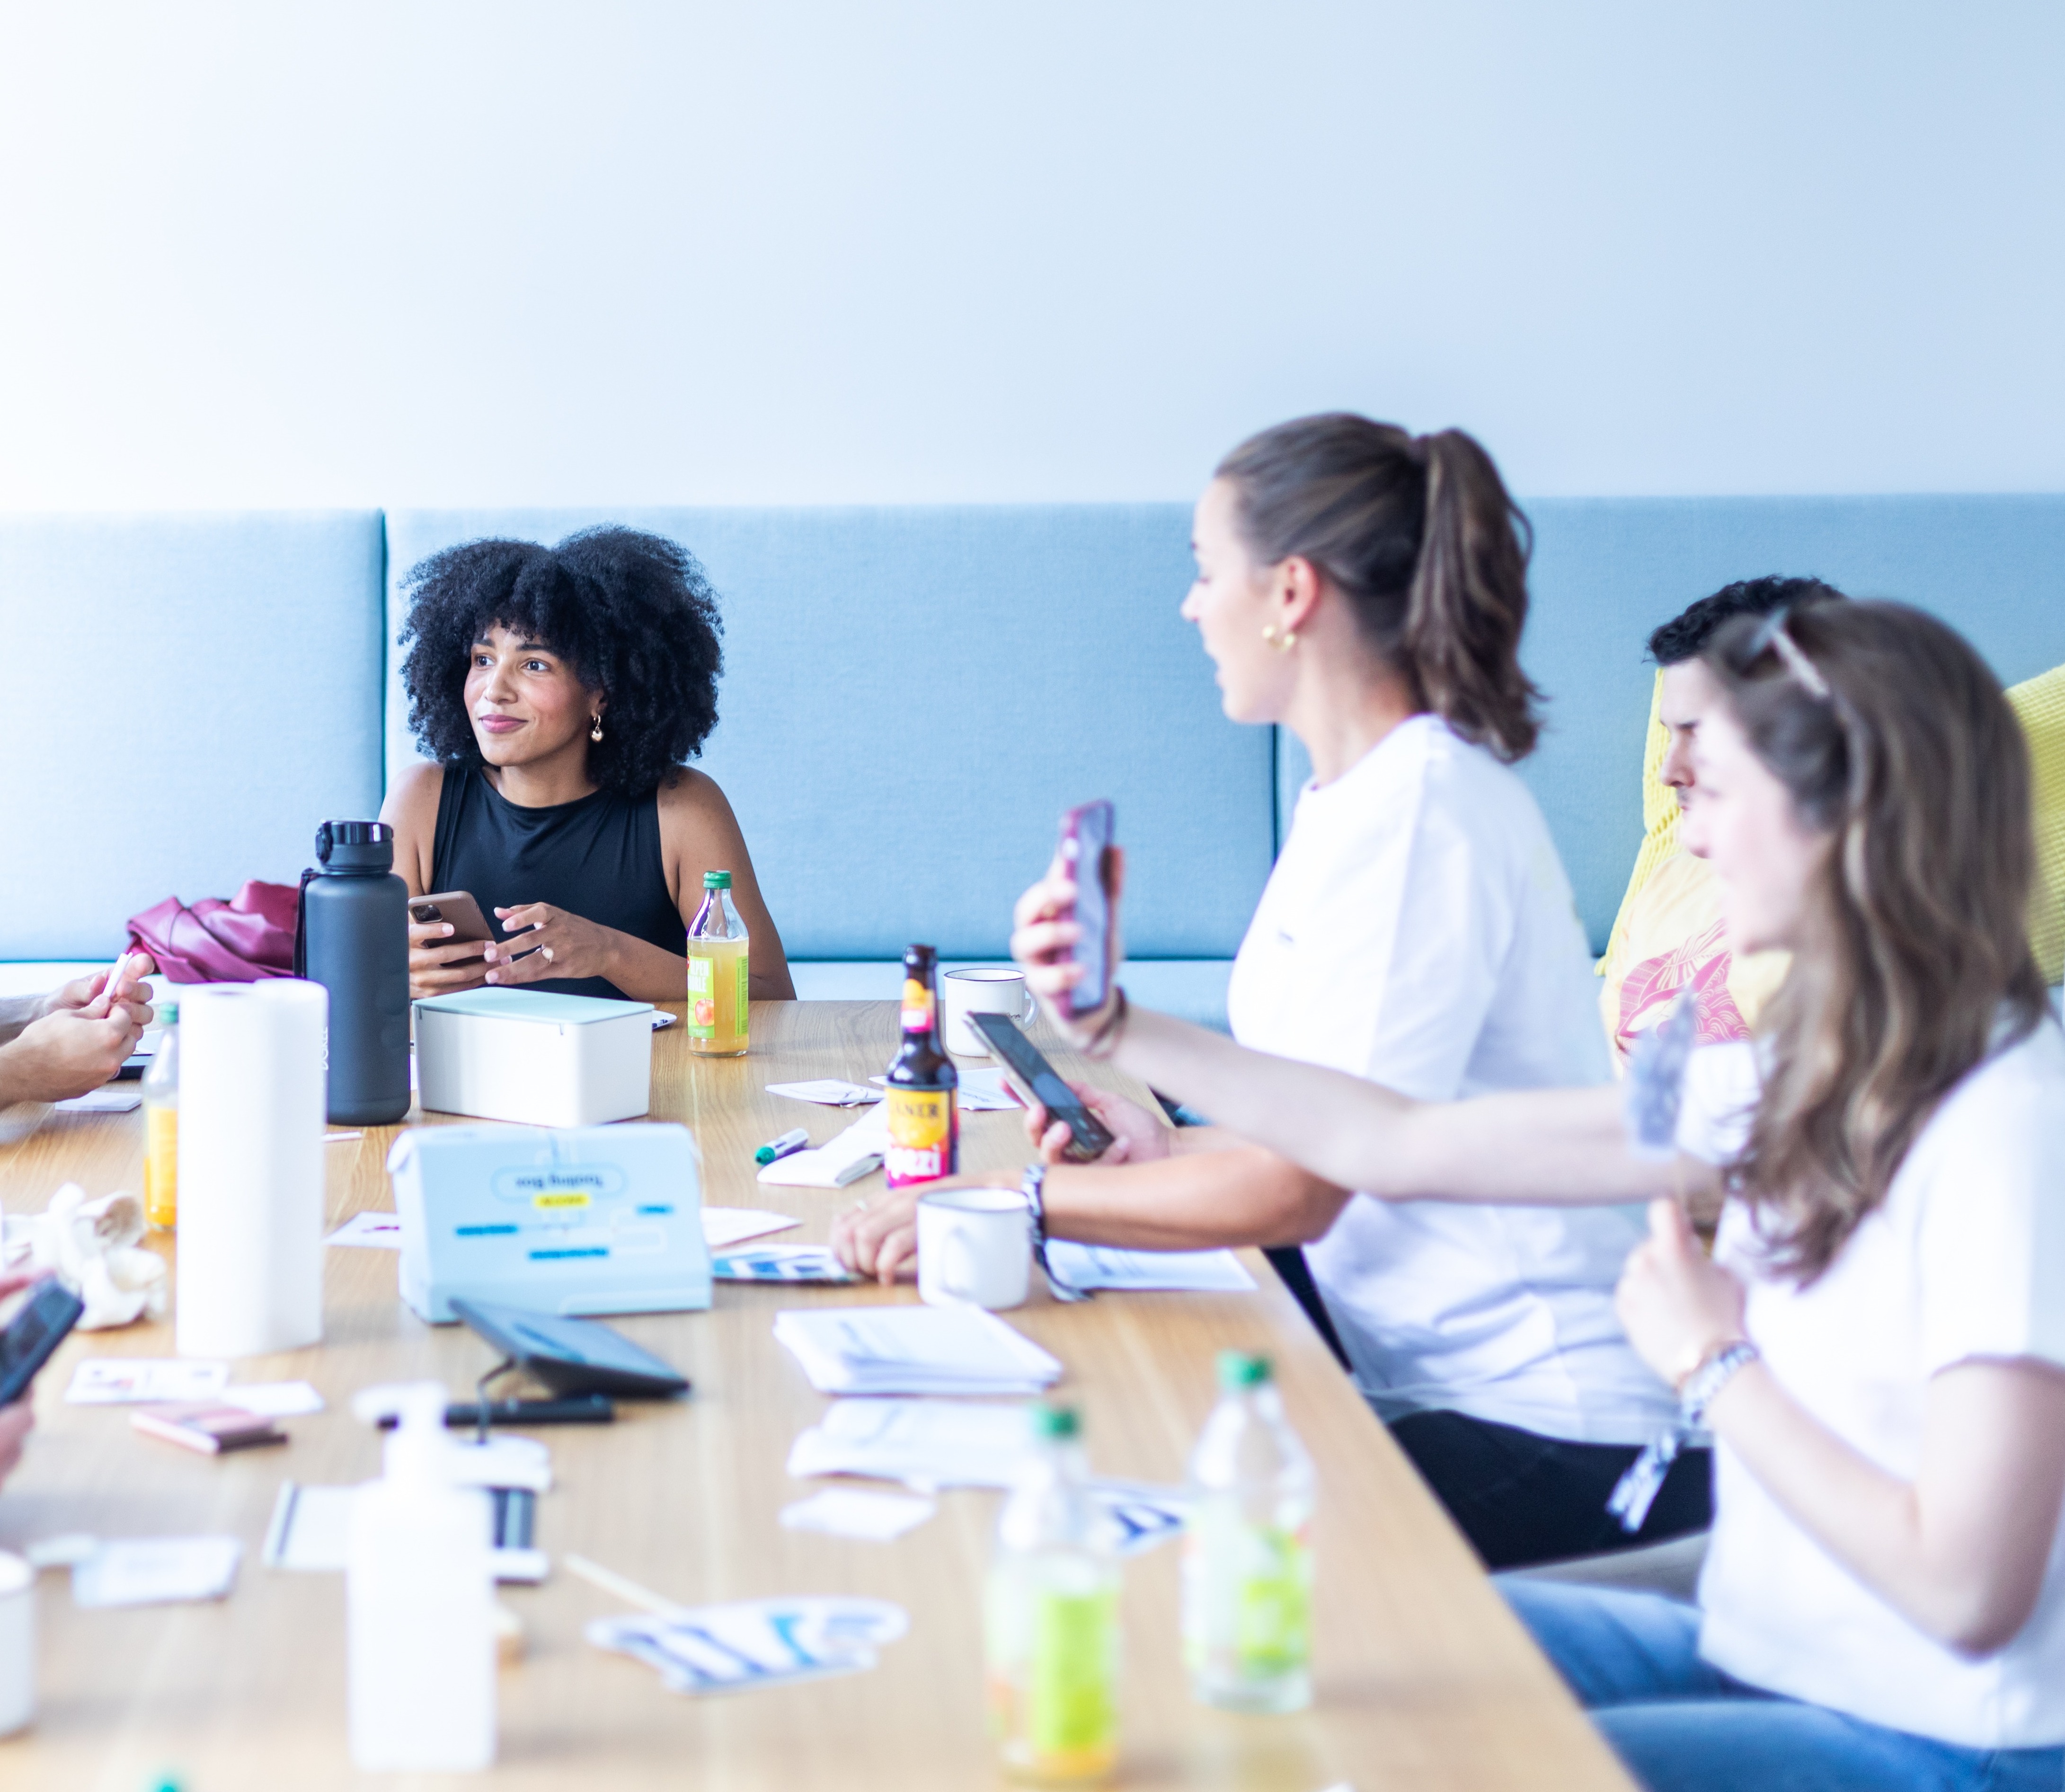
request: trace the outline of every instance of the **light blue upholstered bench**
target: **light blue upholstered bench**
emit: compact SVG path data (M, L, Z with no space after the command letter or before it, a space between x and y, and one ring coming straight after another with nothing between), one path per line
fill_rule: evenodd
M727 658L721 721L704 761L736 805L806 995L890 994L892 959L912 937L931 939L951 961L1000 957L1012 898L1046 862L1058 811L1093 794L1113 797L1130 858L1129 981L1144 1000L1222 1023L1226 967L1288 821L1305 767L1295 741L1222 719L1208 663L1176 611L1189 579L1187 507L1167 505L811 510L726 509L0 516L0 599L11 649L0 661L0 724L9 748L0 813L0 983L37 984L42 973L5 961L106 960L120 945L123 918L168 894L228 895L246 876L290 881L307 860L317 821L375 812L386 773L412 753L390 661L400 575L436 547L489 532L549 540L593 522L620 521L674 535L701 559L724 603ZM1853 591L1922 603L1967 632L2009 683L2065 660L2065 497L1542 501L1529 507L1538 532L1526 660L1550 697L1544 745L1524 767L1562 850L1594 949L1603 944L1640 833L1637 771L1651 681L1642 642L1654 625L1727 579L1770 571L1816 573Z

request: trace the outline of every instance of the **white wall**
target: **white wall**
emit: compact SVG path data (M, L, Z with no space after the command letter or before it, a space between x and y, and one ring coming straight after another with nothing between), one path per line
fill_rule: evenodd
M2065 10L2045 0L1986 5L1292 0L694 5L523 0L104 0L71 6L20 2L0 10L0 507L1180 498L1251 427L1324 405L1480 431L1521 490L1537 494L2055 489L2064 486Z

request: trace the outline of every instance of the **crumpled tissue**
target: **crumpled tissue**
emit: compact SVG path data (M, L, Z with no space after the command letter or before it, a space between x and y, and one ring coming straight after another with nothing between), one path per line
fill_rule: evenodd
M78 1184L66 1184L54 1195L46 1212L38 1216L10 1216L5 1224L3 1260L8 1266L54 1272L86 1305L75 1328L83 1330L111 1329L164 1316L168 1301L167 1265L156 1253L138 1247L148 1229L143 1205L138 1197L120 1191L89 1201Z

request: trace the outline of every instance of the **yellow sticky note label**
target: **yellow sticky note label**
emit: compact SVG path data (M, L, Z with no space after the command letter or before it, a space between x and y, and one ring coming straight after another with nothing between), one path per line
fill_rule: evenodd
M541 1193L533 1197L532 1205L535 1209L544 1211L583 1210L591 1205L591 1197L584 1192Z

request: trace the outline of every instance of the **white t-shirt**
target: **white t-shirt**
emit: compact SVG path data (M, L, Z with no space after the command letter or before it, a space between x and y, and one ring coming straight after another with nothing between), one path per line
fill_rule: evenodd
M1927 1388L1937 1372L1973 1358L2036 1358L2065 1365L2065 1035L2050 1021L1968 1074L1940 1104L1897 1170L1884 1203L1859 1225L1825 1273L1807 1289L1766 1274L1752 1213L1732 1201L1725 1209L1716 1254L1748 1282L1747 1330L1778 1382L1821 1423L1885 1471L1906 1479L1918 1471ZM1717 1447L1716 1524L1700 1585L1703 1655L1742 1681L1907 1732L1977 1749L2047 1746L2065 1742L2065 1524L2055 1540L2035 1615L2004 1650L1985 1661L1967 1660L1931 1639L1849 1573L1784 1510L1724 1443ZM1746 1041L1693 1053L1678 1135L1685 1150L1721 1164L1739 1153L1758 1090L1755 1047Z
M1449 1100L1501 1089L1589 1086L1611 1080L1584 938L1568 882L1538 806L1514 773L1429 715L1406 721L1333 783L1302 792L1291 829L1235 961L1228 995L1232 1033L1245 1046L1362 1076L1424 1100ZM1627 1345L1610 1298L1627 1253L1647 1230L1639 1210L1388 1203L1356 1193L1307 1257L1361 1387L1385 1418L1439 1407L1575 1442L1645 1443L1671 1419L1673 1398Z

